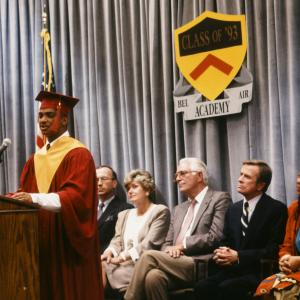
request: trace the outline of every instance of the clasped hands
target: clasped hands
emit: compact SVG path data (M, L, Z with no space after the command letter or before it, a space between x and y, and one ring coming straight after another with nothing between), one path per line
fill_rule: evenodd
M125 256L121 255L114 257L112 251L109 250L105 252L101 255L101 261L105 261L109 264L110 263L117 265L121 264L121 263L126 261L126 260Z
M228 247L225 247L224 246L217 248L213 253L213 259L215 263L221 266L227 266L232 265L238 262L239 258L238 257L238 252Z
M293 256L289 254L285 254L287 255L282 256L279 261L279 269L285 274L290 274L299 270L300 266L300 256Z

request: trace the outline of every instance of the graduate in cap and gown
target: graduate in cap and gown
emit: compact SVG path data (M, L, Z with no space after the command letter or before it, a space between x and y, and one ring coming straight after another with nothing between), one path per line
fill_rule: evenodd
M24 166L20 180L20 190L10 196L16 199L31 203L37 203L41 208L39 212L39 244L40 266L40 300L103 300L103 293L101 283L97 229L97 207L98 203L97 190L97 184L94 161L88 149L77 140L70 137L67 129L68 119L68 113L78 101L78 99L50 92L43 91L38 94L36 100L41 101L38 117L39 126L42 133L47 139L45 146L32 155Z

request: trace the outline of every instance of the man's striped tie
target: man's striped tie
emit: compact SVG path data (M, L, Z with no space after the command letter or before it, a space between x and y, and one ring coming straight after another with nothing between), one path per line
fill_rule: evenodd
M241 219L242 233L242 237L244 238L246 234L249 222L248 218L249 214L249 204L246 200L243 205L243 213Z

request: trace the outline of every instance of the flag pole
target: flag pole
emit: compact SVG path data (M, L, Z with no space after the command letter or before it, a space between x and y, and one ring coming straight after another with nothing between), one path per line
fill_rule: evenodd
M51 51L51 45L50 41L51 41L49 29L48 24L48 16L46 10L46 4L44 4L42 15L42 29L40 33L43 45L43 64L42 85L41 89L45 91L55 91L55 86L53 70ZM38 149L42 148L46 143L46 138L44 135L43 136L38 126L37 132L38 132L37 136L36 147Z
M42 14L42 29L41 34L40 34L43 41L44 64L43 75L44 78L43 83L43 87L45 91L51 91L54 89L53 74L53 70L51 53L50 44L50 34L48 28L48 17L46 11L46 5L44 5L44 10Z

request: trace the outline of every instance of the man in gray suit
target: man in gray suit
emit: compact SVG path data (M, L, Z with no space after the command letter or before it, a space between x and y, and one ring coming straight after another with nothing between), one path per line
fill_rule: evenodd
M148 300L168 299L168 290L175 288L192 286L195 279L195 267L193 258L199 257L203 257L212 252L215 247L222 237L225 213L231 203L231 199L229 193L214 191L208 187L208 175L206 165L200 160L196 158L185 158L180 160L175 177L177 183L180 190L188 197L188 201L176 206L165 242L162 247L161 251L151 250L145 252L136 265L133 276L124 297L127 300L145 300L145 296Z

